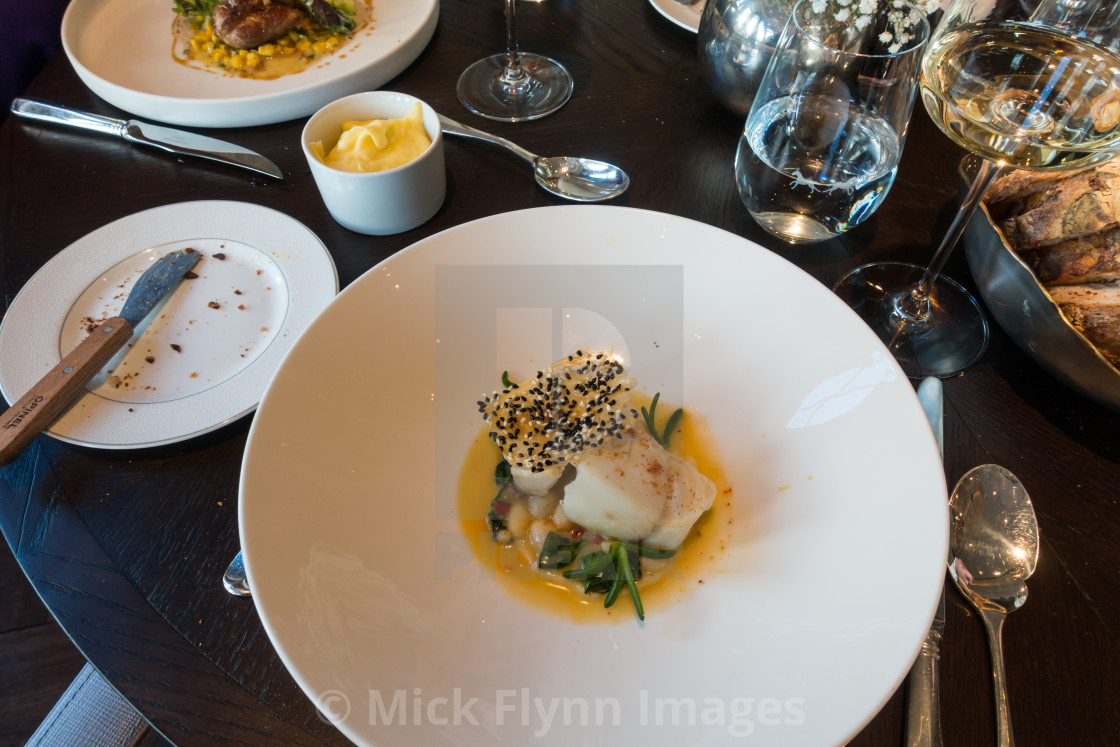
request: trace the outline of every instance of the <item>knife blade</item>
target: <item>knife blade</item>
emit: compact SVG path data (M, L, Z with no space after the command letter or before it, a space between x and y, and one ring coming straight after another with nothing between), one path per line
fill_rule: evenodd
M174 154L201 158L243 168L278 179L283 180L283 173L272 161L248 149L214 138L136 120L119 120L27 98L17 98L11 104L12 113L23 118L59 124L85 130L118 136L129 142L158 148Z
M942 744L939 715L938 678L938 663L940 656L940 646L945 624L945 592L944 582L931 626L908 676L908 690L905 746L910 747L938 747ZM941 380L935 377L928 377L922 381L917 390L918 397L932 429L941 456L944 457L943 412L943 390Z
M187 248L164 255L139 277L131 290L119 315L107 320L95 329L0 417L0 467L13 461L34 438L51 424L94 374L130 340L137 326L176 286L186 273L198 264L202 255L193 249Z

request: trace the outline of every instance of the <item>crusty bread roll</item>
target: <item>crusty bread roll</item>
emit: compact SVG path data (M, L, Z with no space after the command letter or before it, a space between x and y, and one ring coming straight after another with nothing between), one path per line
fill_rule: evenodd
M1023 170L1014 170L998 178L989 188L985 194L985 202L990 206L995 207L1008 202L1023 198L1038 191L1044 190L1051 183L1065 179L1070 174L1061 172L1034 172Z
M1069 285L1052 287L1047 290L1068 320L1085 335L1113 366L1120 368L1120 286L1099 284L1095 285Z
M1014 171L996 180L984 197L1009 244L1030 267L1063 314L1101 353L1115 367L1120 369L1120 159L1094 168L1077 172L1038 172Z
M1097 191L1087 186L1078 191L1076 195L1067 201L1053 201L1044 203L1021 214L1005 219L1002 227L1005 235L1017 248L1027 250L1106 230L1120 226L1120 188Z
M1039 280L1045 286L1109 282L1120 282L1120 228L1113 229L1063 241L1033 250L1020 252L1020 256L1031 266Z

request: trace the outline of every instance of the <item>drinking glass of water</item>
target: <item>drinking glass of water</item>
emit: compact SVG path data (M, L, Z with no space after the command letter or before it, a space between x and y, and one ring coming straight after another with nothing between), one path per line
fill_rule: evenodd
M920 63L930 32L926 15L911 5L894 0L800 0L786 25L753 102L738 147L734 168L740 197L757 223L768 232L794 244L827 240L858 225L877 209L893 182L917 92Z

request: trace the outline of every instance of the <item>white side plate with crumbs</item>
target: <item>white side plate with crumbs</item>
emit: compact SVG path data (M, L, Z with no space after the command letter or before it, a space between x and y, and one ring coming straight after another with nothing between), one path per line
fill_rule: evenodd
M333 261L322 242L301 223L272 209L239 202L199 201L159 207L119 219L74 242L41 268L18 293L0 327L0 389L8 401L15 401L82 340L93 326L118 312L134 282L149 264L171 251L191 246L205 258L139 329L130 343L94 377L83 395L46 432L68 443L111 449L148 447L176 442L213 430L254 410L279 363L300 334L337 293L338 281Z
M619 207L557 206L491 216L426 238L370 270L340 294L300 339L277 372L252 426L242 470L239 515L241 538L253 599L275 648L307 696L358 745L692 744L823 745L845 743L873 717L901 683L928 630L944 577L948 524L945 480L933 436L912 387L877 337L825 287L784 259L734 234L676 216ZM636 619L628 599L583 625L519 599L481 563L460 526L455 491L464 456L483 424L475 402L496 389L503 369L521 379L580 346L614 348L640 386L706 419L733 490L727 498L726 540L701 580Z
M438 19L438 0L375 0L372 21L334 52L303 71L269 80L244 78L182 64L173 57L172 23L174 18L171 0L72 0L64 16L61 33L63 48L82 81L98 96L133 115L174 124L202 127L238 127L275 123L309 115L329 102L358 91L376 89L400 73L420 55L434 34Z

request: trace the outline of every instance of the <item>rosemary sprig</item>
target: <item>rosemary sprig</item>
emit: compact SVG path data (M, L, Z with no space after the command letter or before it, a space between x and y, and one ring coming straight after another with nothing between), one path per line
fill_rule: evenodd
M607 551L595 551L582 556L580 568L564 571L562 575L568 579L585 581L585 593L606 593L603 606L608 609L616 602L624 585L629 591L639 619L644 621L644 609L636 583L640 573L639 557L665 559L673 556L677 552L673 549L652 548L637 544L616 541L610 544Z
M601 551L596 551L584 555L579 569L565 570L562 575L566 578L574 580L587 580L593 577L601 577L605 570L612 564L613 560L609 554Z
M611 543L609 553L615 567L614 579L604 601L604 607L608 608L612 606L618 597L621 587L623 574L618 569L620 562L619 555L620 543Z
M622 543L617 543L619 556L618 565L621 570L621 575L624 579L630 591L631 595L639 620L644 621L644 610L636 584L632 574L628 560L626 546Z
M660 393L656 393L651 402L649 409L642 407L641 412L650 433L665 449L669 448L672 433L683 416L683 409L679 408L671 414L663 431L659 432L656 423L656 409Z

